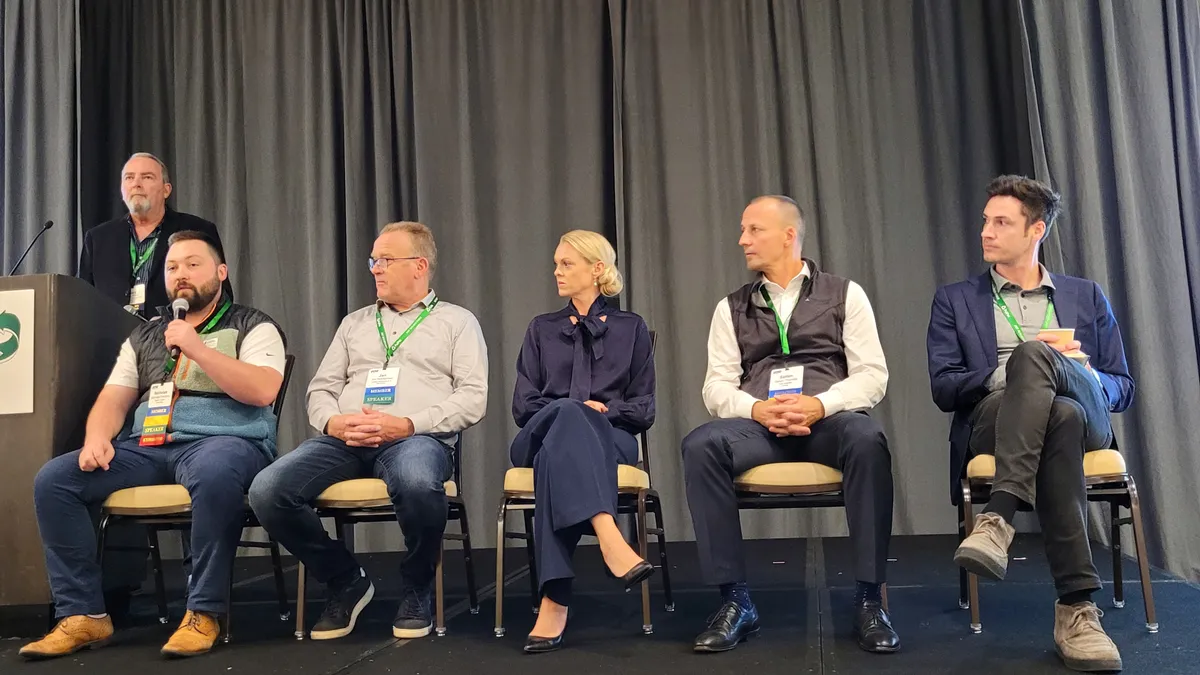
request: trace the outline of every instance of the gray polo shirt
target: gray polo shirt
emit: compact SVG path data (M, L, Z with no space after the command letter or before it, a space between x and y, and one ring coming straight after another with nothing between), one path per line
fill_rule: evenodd
M399 368L395 403L374 408L397 417L409 417L416 433L450 437L479 422L486 412L488 381L488 361L485 341L477 319L466 309L440 299L435 308L401 345L388 366ZM411 325L435 296L432 290L424 299L406 311L398 312L381 302L356 310L343 319L307 391L307 411L311 426L323 433L330 418L336 415L361 413L367 376L370 370L384 367L385 353L376 324L376 309L381 312L384 329L390 344Z
M1043 265L1039 265L1041 272L1041 284L1036 288L1027 291L1000 276L993 267L991 271L992 282L1024 333L1027 339L1034 339L1042 329L1048 303L1051 299L1055 287L1049 273ZM1020 342L1011 326L993 299L993 309L997 334L998 366L987 382L988 389L992 391L1003 389L1006 383L1005 376L1006 364L1012 353ZM1056 328L1060 327L1055 313L1048 328Z

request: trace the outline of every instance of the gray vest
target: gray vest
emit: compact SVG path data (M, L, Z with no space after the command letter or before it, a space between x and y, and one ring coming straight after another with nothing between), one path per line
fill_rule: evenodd
M136 355L139 379L139 392L144 398L152 385L166 380L164 369L170 355L165 343L165 327L172 319L169 308L162 308L159 316L139 326L130 336L131 344ZM286 346L286 338L282 330L268 315L256 309L234 303L213 328L210 334L225 332L225 334L234 333L233 357L237 359L243 339L253 328L263 323L274 324ZM180 394L213 395L217 392L196 391L189 392L186 384L180 383Z
M771 370L782 366L804 365L804 394L811 396L827 391L833 385L849 376L843 341L843 324L845 317L845 303L849 280L819 271L813 261L806 259L810 274L805 280L787 329L790 353L784 356L774 313L765 304L760 289L763 283L760 279L744 286L727 297L733 326L741 356L742 373L740 389L762 400L768 397Z

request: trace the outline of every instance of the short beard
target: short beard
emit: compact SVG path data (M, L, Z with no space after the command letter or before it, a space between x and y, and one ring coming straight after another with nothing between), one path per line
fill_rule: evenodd
M139 216L147 214L152 209L152 204L148 198L139 196L131 198L125 202L130 214Z
M218 277L214 277L210 282L201 286L194 286L190 288L181 289L177 289L172 292L171 297L172 301L181 297L181 290L192 290L193 298L183 298L189 302L189 312L199 311L208 306L216 297L220 289L222 283Z

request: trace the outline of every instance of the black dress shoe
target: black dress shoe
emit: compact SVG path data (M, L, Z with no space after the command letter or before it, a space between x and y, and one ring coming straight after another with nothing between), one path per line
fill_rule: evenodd
M900 648L900 639L891 624L889 616L878 601L864 601L856 609L854 625L858 636L858 644L865 651L876 653L894 653Z
M630 589L652 576L655 570L652 564L644 560L637 564L620 578L626 590Z
M722 652L734 649L739 643L760 630L758 613L754 605L747 609L735 602L730 601L725 603L709 620L707 629L698 636L694 643L694 652Z
M560 633L557 637L549 638L529 635L523 649L524 652L530 654L545 653L559 650L563 645L563 633Z

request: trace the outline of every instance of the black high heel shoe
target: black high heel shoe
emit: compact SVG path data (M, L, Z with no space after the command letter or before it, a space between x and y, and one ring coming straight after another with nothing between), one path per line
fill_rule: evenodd
M556 651L563 647L565 630L556 637L550 638L529 635L523 648L523 651L528 654L546 653Z
M623 583L626 590L630 590L653 575L655 570L652 564L644 560L637 564L620 578Z

